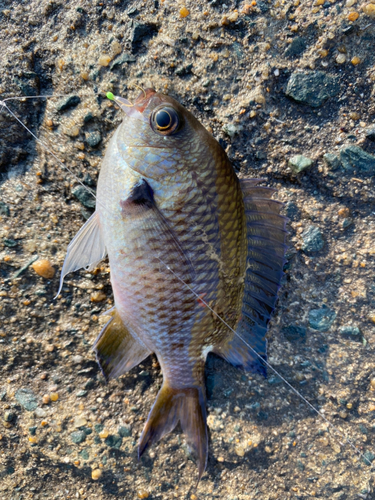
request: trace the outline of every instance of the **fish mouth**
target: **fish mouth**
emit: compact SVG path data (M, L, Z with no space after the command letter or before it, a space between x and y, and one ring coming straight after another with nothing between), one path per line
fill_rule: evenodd
M146 88L148 89L143 89L136 99L133 103L123 97L113 96L113 100L118 104L125 114L130 118L145 121L147 120L143 113L149 104L151 99L158 93L152 88Z
M143 112L150 100L152 96L156 94L156 91L152 88L148 88L146 89L142 89L141 93L139 94L134 103L134 104L140 112Z

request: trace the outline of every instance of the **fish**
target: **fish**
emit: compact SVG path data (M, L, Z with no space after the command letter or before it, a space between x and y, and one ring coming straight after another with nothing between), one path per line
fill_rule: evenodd
M282 277L287 245L287 218L280 214L283 204L272 198L276 190L259 185L262 179L240 180L222 147L191 113L171 97L149 88L142 91L133 104L122 97L111 96L123 111L123 120L110 140L102 163L97 187L96 210L69 244L61 275L60 291L65 275L80 268L93 268L108 255L115 306L109 311L110 319L100 333L94 345L97 360L106 379L118 378L154 353L163 372L163 383L149 414L138 444L139 457L153 444L180 424L189 449L197 461L199 480L207 466L208 440L204 369L209 351L219 355L235 366L266 375L267 327L276 303Z

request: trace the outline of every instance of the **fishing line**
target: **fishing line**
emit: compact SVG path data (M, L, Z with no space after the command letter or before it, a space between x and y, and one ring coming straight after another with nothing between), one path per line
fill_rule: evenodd
M4 99L6 100L0 101L0 104L7 109L9 113L13 116L22 127L24 127L35 140L44 147L47 152L49 152L58 163L61 166L69 172L79 184L85 188L96 200L96 196L94 192L83 183L74 173L70 168L63 164L63 163L49 147L30 130L16 115L6 104L5 101L9 99ZM53 96L31 96L34 97L55 97ZM9 98L12 99L14 98Z
M251 351L254 354L286 384L292 391L296 395L321 418L327 423L330 428L349 444L354 451L373 469L371 462L349 439L316 408L296 389L270 364L248 344L244 338L237 332L223 319L204 300L201 296L197 293L164 262L158 257L157 257L160 262L182 283L194 294L196 298L208 308L225 326L236 335Z

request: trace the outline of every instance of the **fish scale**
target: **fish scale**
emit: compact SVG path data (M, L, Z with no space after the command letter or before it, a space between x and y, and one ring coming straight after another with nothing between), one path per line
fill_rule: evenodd
M207 464L208 443L205 402L204 367L208 352L213 351L237 366L265 374L265 367L250 348L265 358L267 325L275 305L285 259L286 219L278 214L283 205L271 199L274 190L257 186L259 180L239 181L223 149L192 115L171 97L146 89L133 104L120 97L114 98L126 115L110 141L102 165L98 182L96 211L69 246L62 275L84 266L94 266L108 252L115 306L110 312L111 318L101 332L94 346L101 369L107 378L116 377L131 369L153 352L157 355L163 374L163 384L151 410L139 441L139 455L180 423L190 449L197 460L200 478Z

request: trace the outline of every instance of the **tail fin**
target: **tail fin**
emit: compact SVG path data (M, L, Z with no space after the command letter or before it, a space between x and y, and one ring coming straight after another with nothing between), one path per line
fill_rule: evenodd
M195 387L179 389L171 387L164 382L162 387L151 410L139 441L138 454L140 457L146 449L159 440L165 435L172 431L179 421L186 438L187 444L190 450L197 460L198 466L199 479L200 479L206 467L208 450L208 438L206 422L206 414L205 399L202 387Z

